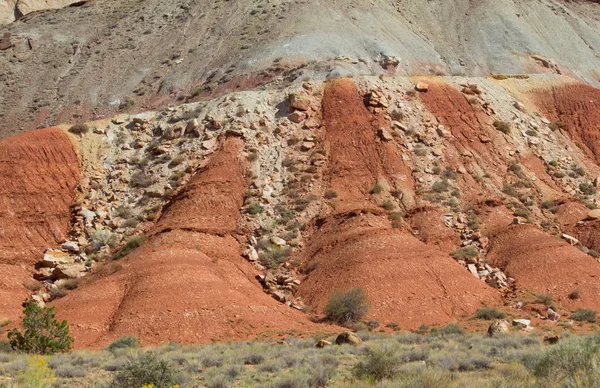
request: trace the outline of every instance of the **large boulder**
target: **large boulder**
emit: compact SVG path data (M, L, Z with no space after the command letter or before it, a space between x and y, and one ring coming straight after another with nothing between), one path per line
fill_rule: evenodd
M496 320L496 321L492 323L489 327L487 332L488 336L492 337L501 334L507 334L509 331L509 322L505 320Z
M348 332L350 331L339 334L336 338L335 343L338 345L342 345L347 344L356 346L362 344L362 340L356 333L350 332Z

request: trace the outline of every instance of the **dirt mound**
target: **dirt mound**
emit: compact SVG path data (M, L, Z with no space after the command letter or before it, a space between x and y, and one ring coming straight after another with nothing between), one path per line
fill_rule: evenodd
M407 171L399 157L374 140L379 122L366 109L351 79L328 82L323 99L324 138L330 149L329 183L339 198L335 214L316 222L308 246L300 255L315 268L301 284L298 293L309 305L321 311L334 289L364 288L372 302L369 317L384 322L397 322L403 327L415 328L422 324L438 324L469 315L482 305L495 303L499 295L484 283L477 280L462 267L435 247L424 244L406 231L392 228L386 213L380 209L374 210L369 190L378 179L387 178L394 184L393 176ZM431 214L435 218L440 214Z
M311 306L321 311L333 291L359 287L365 290L371 302L368 318L375 319L381 323L398 322L402 328L416 328L422 324L435 325L470 316L482 305L492 305L499 302L499 293L474 277L447 255L434 246L425 244L407 232L399 229L392 229L387 220L369 213L349 214L344 217L330 218L314 233L310 244L303 254L317 266L299 288L298 294Z
M29 279L35 262L39 260L47 248L55 247L66 238L70 220L70 208L79 176L78 157L67 134L56 128L49 128L30 132L6 139L0 140L0 264L3 268L0 280L0 300L0 315L13 317L20 312L20 305L28 293L20 284Z
M204 343L213 340L233 340L246 339L261 334L272 335L291 330L309 331L315 327L303 314L277 302L265 294L255 279L256 270L241 257L239 243L233 236L246 189L243 164L239 157L241 141L230 138L203 170L199 172L165 212L154 233L140 248L122 261L109 264L95 281L91 281L54 303L61 317L70 321L77 347L100 347L125 334L138 335L145 345L154 345L168 341L187 343Z
M518 290L541 294L551 295L557 303L567 308L573 308L584 306L600 310L600 301L598 297L600 290L600 265L596 260L563 241L546 234L532 225L513 225L507 227L496 235L491 237L490 246L488 257L492 264L501 268L507 275L516 279ZM580 290L581 300L572 300L567 296L576 289Z
M600 163L600 109L600 90L582 83L574 83L565 85L555 86L549 90L544 89L534 92L534 98L538 106L546 116L554 122L554 128L566 131L576 144L591 158Z

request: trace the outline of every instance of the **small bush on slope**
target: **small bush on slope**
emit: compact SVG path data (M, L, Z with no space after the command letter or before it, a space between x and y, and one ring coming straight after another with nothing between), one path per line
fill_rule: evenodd
M364 290L359 288L355 288L344 292L337 290L331 295L328 303L325 308L326 320L327 320L341 324L345 324L359 321L368 311L368 299Z

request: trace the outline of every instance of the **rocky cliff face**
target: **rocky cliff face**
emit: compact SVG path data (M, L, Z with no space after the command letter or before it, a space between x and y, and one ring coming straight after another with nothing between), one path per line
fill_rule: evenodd
M2 28L0 44L1 120L0 163L0 317L16 321L21 303L28 299L58 307L58 315L71 321L78 347L99 347L124 334L136 334L148 345L169 340L187 342L250 338L263 333L331 331L331 327L313 322L319 319L330 294L340 288L363 287L372 302L367 319L392 327L413 328L469 319L480 306L498 306L552 326L563 322L576 307L600 308L596 281L600 270L600 196L598 89L598 7L590 2L526 1L439 2L407 1L267 2L117 1L97 1L49 12L35 12ZM551 296L559 311L549 311L535 295ZM9 133L60 122L58 126L7 137Z
M25 19L1 27L0 60L0 84L5 92L0 98L4 135L26 129L111 116L118 110L141 111L262 85L275 86L303 79L321 80L341 75L376 75L387 72L403 75L455 75L484 76L495 74L561 73L598 86L600 60L596 53L600 51L598 6L589 2L544 0L428 1L421 0L364 2L349 0L333 2L311 1L218 1L209 6L206 2L148 0L143 2L99 0L79 6L32 14Z
M79 346L102 346L131 329L147 343L160 343L166 332L169 339L195 343L223 338L248 338L268 330L324 331L329 329L312 323L299 311L309 309L319 315L331 292L353 286L364 288L371 299L370 320L413 328L469 318L482 305L509 306L517 315L538 293L552 296L562 316L581 306L599 308L595 280L600 268L596 236L600 215L594 209L598 205L598 167L594 149L584 139L593 134L595 122L588 107L598 102L597 90L565 76L419 77L417 78L380 76L294 84L283 89L234 93L200 103L186 104L144 114L125 114L85 125L33 132L5 140L6 144L22 144L33 152L31 137L56 144L70 138L79 157L43 165L43 176L64 176L64 206L47 213L37 205L36 196L22 196L22 208L38 206L42 214L57 214L64 232L42 242L23 242L27 257L6 255L1 264L10 266L19 280L8 288L13 302L1 307L0 315L13 317L16 306L28 295L39 302L58 306L59 315L74 323ZM30 236L31 223L14 224L9 212L0 214L0 222L13 225L14 236ZM23 180L17 169L6 169L5 187L14 187ZM561 96L570 93L581 96L583 103L566 104ZM5 239L1 252L14 252L14 241ZM46 147L42 159L63 154ZM536 307L539 320L556 317ZM584 120L565 120L570 117L588 117Z

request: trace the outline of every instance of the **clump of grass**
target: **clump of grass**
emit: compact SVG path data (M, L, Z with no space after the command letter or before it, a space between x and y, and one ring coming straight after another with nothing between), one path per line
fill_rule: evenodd
M475 245L468 245L470 246L460 248L453 251L449 254L456 260L458 260L471 259L477 257L479 253Z
M596 321L597 312L595 310L586 308L578 308L571 316L572 319L579 322L584 322L595 323Z
M368 311L369 305L366 292L360 288L355 288L344 292L344 291L337 290L332 293L324 310L326 320L342 324L346 324L359 321Z
M501 319L505 317L505 313L501 311L494 308L489 307L485 307L483 308L479 308L476 312L474 316L475 319L486 320L488 320Z
M503 193L512 197L518 197L518 193L516 189L513 186L505 184L502 189L502 191Z
M373 187L370 192L372 194L377 194L381 193L384 189L384 188L381 184L377 183L373 186Z
M581 293L579 288L577 288L575 289L569 293L568 297L572 300L576 300L580 299Z
M135 236L128 240L124 246L114 255L114 259L120 259L124 257L136 249L146 240L146 236Z
M383 349L371 349L358 364L356 364L352 370L353 375L358 378L368 380L374 382L386 379L392 380L398 375L401 358L392 348L385 348Z
M264 212L264 207L259 204L255 203L253 203L249 205L247 209L248 214L253 215L255 215L260 214Z
M511 131L511 124L508 122L504 121L496 120L493 124L496 129L501 132L505 134L509 134Z
M547 306L552 308L556 308L552 296L543 294L535 294L535 298L534 302L537 303L545 304Z
M450 189L451 185L447 179L442 179L442 180L435 182L432 186L432 191L438 193L446 192Z
M392 211L395 207L394 203L390 200L385 200L380 206L384 209L388 211Z
M79 123L74 125L69 128L69 132L74 133L72 134L77 134L79 135L88 133L90 130L89 126L87 124L81 123Z
M579 190L585 195L592 195L596 194L597 191L595 187L592 183L581 183L579 186Z
M446 325L445 326L433 328L430 333L433 336L439 336L456 335L460 335L464 334L464 331L456 324L454 323L450 323Z
M140 345L139 339L135 336L123 336L112 342L107 348L108 351L113 352L117 351L119 349L138 348Z

